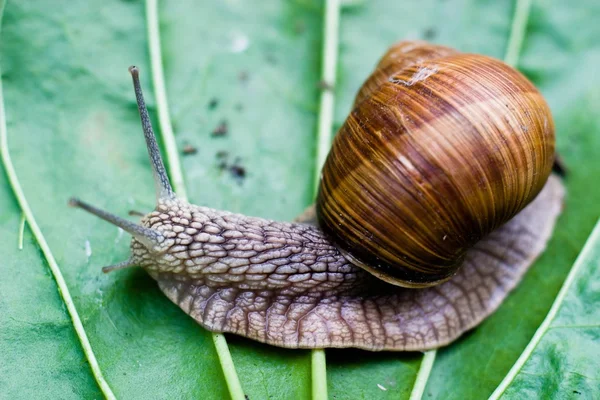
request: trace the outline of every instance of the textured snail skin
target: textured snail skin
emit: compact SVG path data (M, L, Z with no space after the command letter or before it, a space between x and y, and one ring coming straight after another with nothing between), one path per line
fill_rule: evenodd
M432 117L421 120L412 114L387 107L399 98L387 94L388 83L376 86L377 79L369 80L361 93L370 92L349 118L350 127L367 104L382 111L359 121L375 129L370 136L350 137L346 147L337 138L329 162L347 151L359 153L355 145L361 140L366 147L367 162L356 164L353 155L342 161L351 167L339 186L332 185L330 178L340 171L325 172L318 200L328 192L345 192L345 184L380 158L370 147L376 142L382 145L382 153L393 151L396 143L385 126L399 126L391 119L398 117L402 127L417 127L402 133L402 140L420 136L423 141L418 147L424 155L441 148L469 167L484 161L491 163L498 176L466 175L456 194L477 214L494 216L493 221L485 218L474 223L467 218L455 218L464 211L452 202L452 193L441 179L428 180L416 171L418 164L414 154L401 151L390 158L391 164L404 169L407 176L397 177L402 185L407 177L414 180L412 190L419 217L430 218L418 207L436 205L430 209L432 215L445 215L449 224L441 227L435 218L417 222L415 226L438 240L428 244L433 254L450 258L446 242L457 245L461 267L441 274L428 270L429 285L432 276L447 281L427 289L408 289L393 285L377 278L371 264L365 269L363 263L334 241L330 225L324 231L317 227L315 211L303 214L303 223L278 222L195 206L177 198L170 185L144 102L137 67L130 68L156 187L157 208L136 224L76 199L70 199L70 205L81 208L123 229L132 235L130 259L102 269L106 272L137 266L143 267L156 281L166 296L207 329L218 332L230 332L273 345L292 348L355 347L370 350L426 350L447 344L475 326L494 311L545 247L561 209L565 192L559 178L546 174L544 168L552 163L553 141L540 139L533 157L523 156L516 145L514 155L499 145L496 151L483 158L475 147L470 153L427 139L427 126L434 130L448 119L440 115L434 118L435 110L450 112L450 120L476 118L478 108L499 101L509 109L516 104L512 97L491 99L484 96L478 104L469 103L458 113L440 105L448 78L443 74L445 62L486 75L478 60L489 66L488 58L473 55L470 62L450 49L413 43L400 43L387 54L392 58L403 52L414 62L393 75L397 85L417 86L419 96L429 97L432 102L428 107L417 98L410 111L420 110ZM529 143L530 132L553 122L536 119L532 112L525 120L514 121L514 114L499 113L489 119L502 126L521 127L521 134L503 138L507 142ZM382 203L370 210L373 219L380 218L381 209L398 200L397 192L381 192L396 171L385 168L371 191L361 188L372 197L381 197ZM538 101L537 92L527 83L517 102ZM420 68L432 54L436 56L435 74L424 73ZM442 86L435 95L419 85L430 78ZM365 244L378 250L378 238L362 237ZM490 186L500 190L498 199L488 199ZM513 78L517 73L501 64L500 71ZM456 159L439 157L440 169ZM395 64L382 59L381 68L392 70ZM442 195L435 204L428 196L437 190ZM528 181L527 189L513 190L522 180ZM393 224L404 227L408 220L399 217ZM423 286L423 281L406 281L409 286ZM390 236L391 247L397 247L399 239ZM539 164L544 167L534 175L530 170ZM517 83L501 81L506 86L522 84L518 75ZM466 77L454 82L454 86L473 79ZM476 86L486 80L479 77L472 84ZM382 229L389 229L388 221L381 221ZM463 250L459 247L468 242L472 247ZM355 230L355 226L347 224L342 229ZM367 221L361 232L373 225ZM487 228L499 226L489 234Z
M509 222L478 243L468 251L462 267L452 279L438 286L419 290L400 288L379 280L357 266L350 264L321 231L314 225L271 221L195 206L177 199L161 201L156 210L142 219L141 224L162 235L161 244L150 249L134 238L131 246L133 262L147 270L168 298L207 329L219 332L230 332L273 345L292 348L355 347L370 350L424 350L445 345L476 325L494 311L544 248L561 208L563 191L559 178L552 176L536 200Z
M479 240L518 213L539 193L551 172L554 155L554 126L549 108L537 89L519 72L498 60L475 54L461 54L444 47L404 42L391 49L359 95L356 107L338 133L323 169L317 204L319 225L352 261L388 282L407 287L423 287L435 285L451 277L462 263L467 251ZM398 69L381 84L382 79L394 66Z

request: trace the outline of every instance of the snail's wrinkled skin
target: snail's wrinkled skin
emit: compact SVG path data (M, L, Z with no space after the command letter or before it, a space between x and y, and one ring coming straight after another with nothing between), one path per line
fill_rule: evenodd
M463 266L452 279L438 286L421 290L406 289L384 283L363 270L349 263L317 227L307 224L278 222L199 207L177 199L162 200L154 211L142 219L142 224L160 234L159 244L150 250L135 238L132 243L132 255L135 263L145 268L168 297L203 326L212 331L231 332L273 345L292 348L355 347L371 350L425 350L449 343L493 312L544 248L562 204L563 190L559 178L551 177L541 194L516 217L484 239L469 251Z
M417 70L418 84L413 83L425 103L428 97L418 65L427 57L452 56L456 52L439 46L403 42L392 48L358 96L367 96L349 119L359 128L377 128L362 134L357 127L351 140L342 143L339 135L326 164L333 164L335 175L325 170L317 202L317 215L303 215L303 223L276 222L196 206L178 198L171 187L144 101L136 66L130 69L156 188L157 208L136 224L73 198L69 202L123 229L133 236L130 259L102 269L106 272L132 267L144 267L168 297L203 326L212 331L233 333L277 346L295 348L352 347L374 350L426 350L446 345L490 315L516 285L546 245L562 207L564 190L559 178L550 175L554 145L552 126L542 123L542 139L534 139L540 120L531 113L541 111L545 117L545 105L531 84L519 92L518 99L536 99L535 104L521 112L482 112L483 121L494 128L495 136L507 135L516 148L514 154L502 146L507 162L496 161L497 149L479 149L489 144L484 140L471 151L463 150L465 124L455 123L447 136L438 126L440 121L449 121L448 115L433 116L415 130L393 128L410 125L404 112L392 112L395 96L376 106L370 118L365 106L394 85L402 85L414 79L396 74L391 82L385 79L394 68L397 57L409 55L404 73ZM444 261L451 257L439 250L465 238L455 249L452 269L439 273L439 265L419 261L417 273L396 279L385 268L385 253L401 261L416 257L415 248ZM452 158L442 163L443 168L416 168L420 163L406 159L405 147L394 145L401 140L411 141L420 135L428 152L438 149L442 159L449 154L458 154L467 161L452 168ZM455 67L472 64L483 69L487 61L480 57L437 60L436 73L445 99L460 99L449 90L460 81L466 94L470 86L452 74ZM481 225L499 227L494 230L459 230L441 222L449 210L456 225L463 225L475 216ZM404 184L409 198L381 187L382 182ZM440 138L464 136L451 145L437 146L426 133ZM368 254L369 265L352 250L360 245L374 252ZM355 237L344 246L334 240L351 230ZM348 193L355 195L337 204L328 196ZM379 154L389 154L390 168L373 168L383 161ZM379 278L383 276L391 283L412 287L439 284L425 289L409 289L392 285ZM484 138L481 124L470 124L476 137ZM369 225L389 234L377 236L368 232ZM512 97L510 93L502 98L501 110ZM438 174L421 176L416 169ZM369 199L381 196L382 202L373 204ZM361 218L347 219L361 209ZM436 207L427 208L434 194ZM324 209L329 217L327 224L322 219ZM500 80L503 88L513 78ZM509 136L507 129L516 125L517 129ZM365 178L363 172L373 172L373 178ZM481 106L475 97L468 103ZM441 190L452 182L453 190ZM358 178L356 187L349 185L354 178ZM465 207L471 210L464 213L455 211ZM313 222L318 217L323 231ZM453 198L454 188L460 192L458 198ZM412 178L417 186L408 190ZM467 168L474 159L477 168ZM457 110L450 115L463 117ZM390 141L379 140L388 134ZM343 153L346 145L351 155Z

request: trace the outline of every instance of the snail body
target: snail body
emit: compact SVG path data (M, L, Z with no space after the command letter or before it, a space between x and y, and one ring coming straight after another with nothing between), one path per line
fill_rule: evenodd
M151 127L135 67L131 71L157 190L157 207L135 224L72 198L71 205L86 209L132 234L131 257L125 262L105 268L105 272L140 265L154 278L165 295L209 330L234 333L277 346L296 348L357 347L372 350L425 350L447 344L481 321L494 310L544 248L560 210L564 190L558 178L550 175L554 154L554 135L551 115L540 94L522 75L499 61L483 56L461 54L452 49L415 42L402 42L392 47L358 94L354 110L340 130L324 168L315 210L299 222L279 222L196 206L176 197L171 188ZM400 287L433 287L412 290Z

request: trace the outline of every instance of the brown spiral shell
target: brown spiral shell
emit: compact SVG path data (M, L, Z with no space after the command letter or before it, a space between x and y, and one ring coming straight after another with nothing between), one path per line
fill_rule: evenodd
M324 167L317 202L317 213L320 226L350 260L390 283L408 287L431 286L449 279L461 264L467 250L490 232L509 220L537 196L550 174L554 157L554 126L549 107L534 86L519 72L498 60L485 56L460 53L450 48L418 42L400 42L389 50L357 96L354 109L338 133Z

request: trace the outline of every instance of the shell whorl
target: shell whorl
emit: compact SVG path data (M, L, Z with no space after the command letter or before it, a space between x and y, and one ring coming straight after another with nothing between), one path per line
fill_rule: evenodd
M486 56L459 53L447 48L422 44L409 48L409 62L399 62L400 67L381 83L381 64L387 72L394 70L394 62L382 60L375 74L380 78L369 79L357 97L357 106L340 129L324 167L317 202L318 223L350 260L390 283L410 287L430 286L449 279L460 265L468 249L489 233L510 219L534 199L548 178L554 157L554 128L549 108L539 92L523 75L502 62ZM402 46L396 46L385 56L401 60Z

